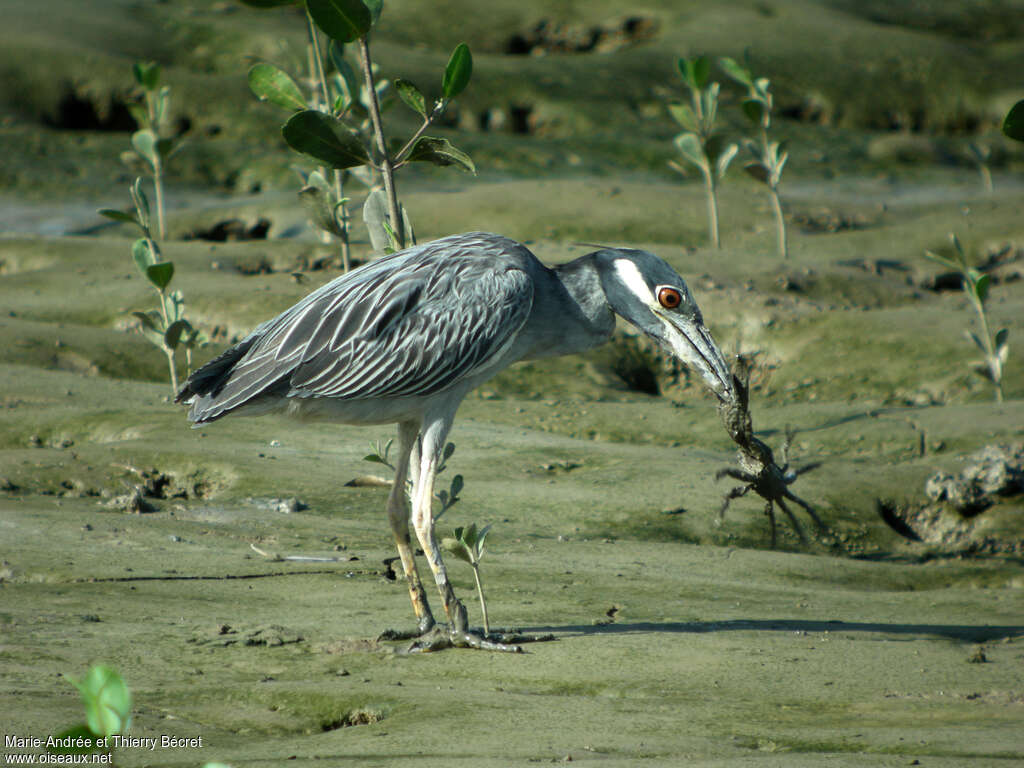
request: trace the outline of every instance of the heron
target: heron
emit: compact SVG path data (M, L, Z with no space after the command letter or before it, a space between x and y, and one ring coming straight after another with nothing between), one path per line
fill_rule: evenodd
M175 400L190 404L189 419L196 428L232 414L258 415L273 412L356 425L397 424L398 454L386 511L415 612L418 636L443 634L453 646L519 652L520 646L496 641L470 629L465 608L452 589L435 532L432 503L435 475L457 410L467 393L517 361L583 352L610 340L618 315L701 375L706 385L722 402L734 396L730 371L682 277L660 257L642 250L606 247L553 267L544 266L525 245L497 234L473 232L446 237L390 254L330 281L189 375ZM443 602L447 623L437 625L414 556L409 520Z

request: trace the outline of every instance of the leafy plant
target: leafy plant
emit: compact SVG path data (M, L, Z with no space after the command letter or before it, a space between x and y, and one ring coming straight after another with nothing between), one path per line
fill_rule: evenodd
M159 309L131 312L140 322L140 330L145 338L164 352L168 362L172 396L178 392L176 353L179 348L185 349L187 367L190 371L192 350L207 343L206 335L194 328L184 315L185 302L181 290L170 291L169 287L175 271L173 262L164 259L151 229L151 208L139 177L129 189L134 206L134 214L112 209L103 209L98 212L109 219L135 224L144 236L132 242L131 253L136 266L155 290L159 298Z
M770 90L770 81L766 78L755 78L749 67L741 65L732 58L722 57L718 63L726 74L747 89L747 97L741 104L742 111L756 131L756 138L747 140L743 143L754 160L744 166L744 170L751 176L768 187L776 223L778 252L783 259L788 258L788 249L786 227L778 188L788 156L783 142L771 141L769 137L773 106L773 96Z
M410 218L400 203L395 185L395 171L411 162L429 162L442 166L453 165L475 173L475 167L470 157L443 138L425 136L425 132L468 85L472 71L472 55L464 42L454 48L442 79L440 96L432 104L411 81L397 79L393 89L399 99L423 118L420 127L406 142L395 145L387 141L381 116L391 97L386 81L378 82L370 51L369 35L380 16L383 0L304 0L320 95L312 102L305 101L298 86L286 73L267 63L250 72L250 85L259 96L294 112L281 129L289 147L314 159L336 172L333 192L324 178L311 175L303 192L304 200L314 212L314 221L326 231L347 233L346 198L341 197L341 173L347 169L369 169L371 190L362 210L375 250L398 251L414 240ZM328 79L320 51L318 29L331 40L328 57L334 72ZM345 44L356 43L360 78L343 56ZM248 5L259 7L294 4L300 0L242 0Z
M717 187L738 150L736 143L727 143L715 129L720 85L716 82L709 82L710 62L705 56L699 56L692 59L680 58L677 62L678 70L691 95L691 104L673 103L668 108L671 115L684 130L674 138L675 146L685 161L698 168L704 177L708 208L709 236L713 246L720 248L717 196ZM670 161L670 166L686 176L686 169L674 161Z
M1003 401L1002 380L1003 367L1008 357L1008 329L1002 327L993 336L990 331L985 306L989 293L991 276L969 266L962 245L955 234L951 234L952 256L948 257L929 251L924 252L927 258L961 275L963 289L975 310L979 320L981 335L965 329L965 333L974 343L983 354L983 360L971 367L974 371L991 382L995 388L995 397L998 402Z
M143 90L143 103L130 105L132 115L140 128L131 135L131 150L122 153L122 159L131 167L140 165L147 170L153 181L155 194L157 235L160 239L166 238L166 217L164 195L164 175L167 161L182 147L175 138L170 115L170 86L160 86L161 68L156 62L136 62L132 69L135 82Z
M54 737L55 745L47 748L50 752L63 755L86 754L102 750L110 752L110 736L121 734L130 726L132 704L130 691L117 671L105 665L93 665L81 680L68 678L81 694L85 711L86 722L67 729Z
M492 525L487 525L478 530L476 524L472 523L467 527L456 527L451 538L446 537L442 541L442 546L458 558L470 564L473 570L477 591L481 606L485 634L489 636L490 630L487 609L480 574L479 564L484 552L485 540Z
M460 500L459 494L464 486L464 480L462 474L457 474L453 478L448 490L442 490L433 494L441 503L441 509L433 516L436 521ZM390 450L394 440L389 439L385 444L378 440L371 446L371 452L363 457L364 461L381 464L395 471L395 467L389 458ZM434 475L440 475L447 467L447 461L454 453L456 445L449 441L443 450L441 460ZM412 481L406 478L406 490L407 496L411 491Z

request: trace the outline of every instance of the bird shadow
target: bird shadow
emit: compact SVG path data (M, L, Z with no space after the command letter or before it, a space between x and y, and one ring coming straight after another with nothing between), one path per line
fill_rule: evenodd
M837 620L773 619L736 619L722 621L609 623L590 625L535 626L522 629L526 633L552 633L559 637L573 636L656 633L695 634L736 631L813 633L834 632L851 632L909 636L937 636L955 640L978 643L999 639L1024 636L1024 625L983 625L864 622L850 622Z

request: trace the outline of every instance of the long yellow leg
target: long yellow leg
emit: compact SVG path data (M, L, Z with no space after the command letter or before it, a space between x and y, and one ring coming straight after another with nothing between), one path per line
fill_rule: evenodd
M409 522L409 512L406 500L406 478L409 471L410 457L417 442L418 425L414 423L404 423L399 425L399 453L396 465L395 480L388 498L387 508L389 521L407 582L420 633L428 632L435 624L417 568L411 545Z

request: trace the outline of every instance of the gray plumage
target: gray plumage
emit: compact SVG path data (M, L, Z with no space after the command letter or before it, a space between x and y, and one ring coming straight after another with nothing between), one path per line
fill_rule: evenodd
M434 535L430 501L438 457L459 404L467 392L518 360L580 352L609 340L618 314L699 371L710 388L721 398L731 395L731 377L683 280L662 259L640 250L605 248L552 269L542 265L525 246L495 234L471 233L449 237L389 255L324 285L275 318L265 322L235 346L191 374L176 400L190 402L190 420L200 426L232 413L257 414L278 410L297 416L326 418L353 424L399 423L400 452L395 488L403 487L407 471L412 477L413 522L445 604L453 636L476 647L493 645L467 631L465 610L451 592ZM423 632L434 624L409 548L408 514L403 494L393 491L387 509Z

